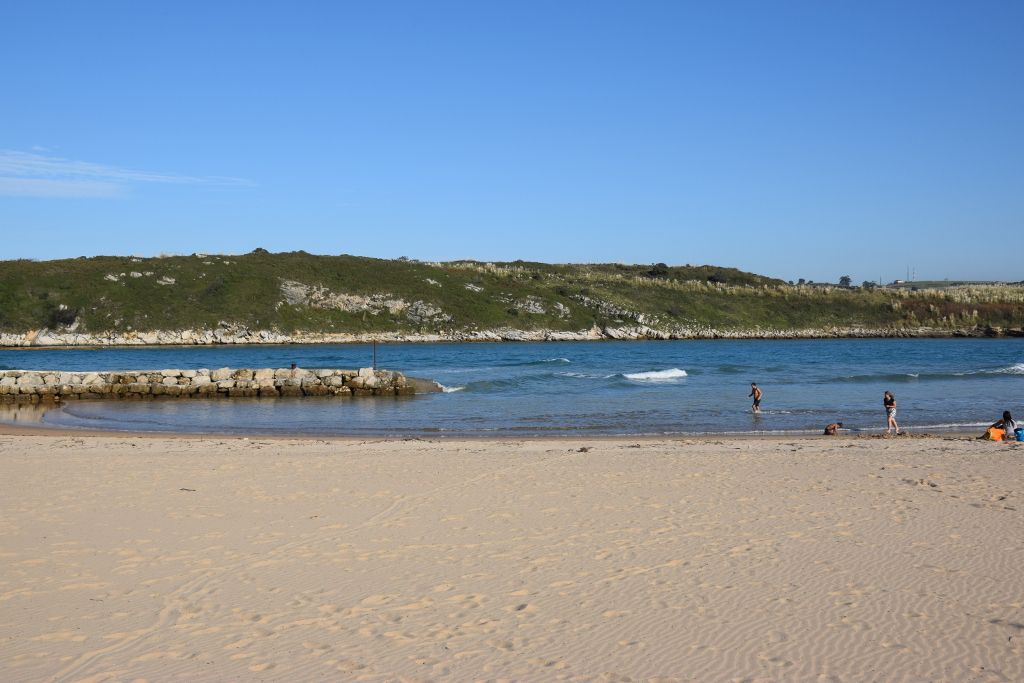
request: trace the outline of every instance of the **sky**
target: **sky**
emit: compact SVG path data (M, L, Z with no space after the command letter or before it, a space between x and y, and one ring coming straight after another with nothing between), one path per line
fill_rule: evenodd
M0 259L247 252L253 249L443 260L715 264L790 280L855 281L904 278L1022 280L1024 272L1024 2L707 1L571 2L59 2L0 3Z

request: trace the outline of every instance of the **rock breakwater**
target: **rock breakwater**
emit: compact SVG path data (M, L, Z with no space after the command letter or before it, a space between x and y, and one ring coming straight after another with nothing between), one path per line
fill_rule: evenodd
M220 368L189 370L172 369L135 371L79 372L18 370L0 371L0 403L30 403L85 399L149 399L158 397L177 398L284 397L317 396L344 397L413 395L418 382L409 380L400 372L369 368L355 369L329 369L275 368L253 369Z

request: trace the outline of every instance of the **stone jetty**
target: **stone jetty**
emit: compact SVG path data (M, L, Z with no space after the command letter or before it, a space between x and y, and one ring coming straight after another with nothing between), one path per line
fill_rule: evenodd
M132 371L86 372L19 370L0 371L0 403L31 403L86 399L216 398L249 397L265 398L315 396L337 397L398 396L412 395L425 382L408 379L400 372L369 368L355 369L316 369L288 368L240 369L227 367L213 370L205 369L187 370L175 369Z

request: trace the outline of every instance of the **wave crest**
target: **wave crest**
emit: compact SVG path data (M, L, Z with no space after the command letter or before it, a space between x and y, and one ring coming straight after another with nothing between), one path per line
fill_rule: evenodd
M639 381L670 381L683 378L689 376L685 370L677 368L670 369L633 373L623 373L623 377L630 380Z
M1024 363L1017 363L1012 365L1005 368L1000 368L991 372L998 374L1007 374L1024 375Z

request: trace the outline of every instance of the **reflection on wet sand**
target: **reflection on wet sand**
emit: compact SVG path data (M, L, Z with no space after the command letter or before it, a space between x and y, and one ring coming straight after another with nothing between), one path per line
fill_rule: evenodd
M27 403L23 404L12 404L0 404L0 423L17 424L26 424L39 425L44 423L44 415L51 410L59 409L60 405L50 404L31 404Z

